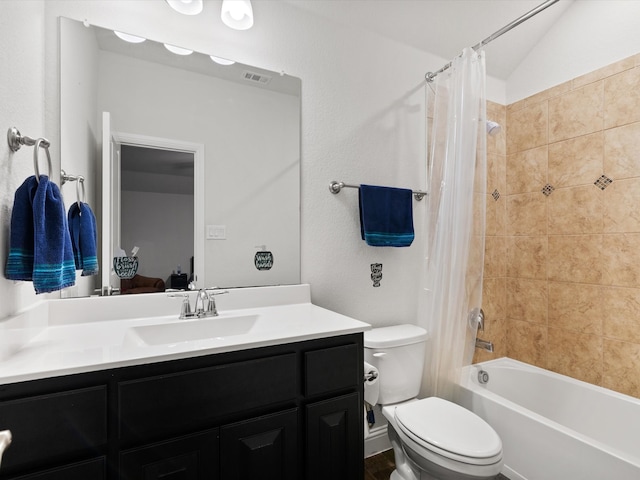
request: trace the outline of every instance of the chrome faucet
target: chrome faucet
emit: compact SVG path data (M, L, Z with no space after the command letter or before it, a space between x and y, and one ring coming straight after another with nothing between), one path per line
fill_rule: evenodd
M475 345L476 348L479 348L485 350L489 352L493 352L494 351L494 347L492 343L493 342L483 340L479 338L476 338Z
M212 290L203 288L199 290L196 296L194 307L192 311L188 294L183 295L184 299L181 308L180 319L202 318L218 316L217 306L216 305L214 296L217 295L229 293L227 290L221 291L213 291L209 293L207 290Z
M477 331L484 331L485 325L485 315L483 309L479 308L474 308L469 315L469 321L475 321L477 326ZM489 352L494 352L494 347L492 342L483 340L476 337L475 347L485 350Z

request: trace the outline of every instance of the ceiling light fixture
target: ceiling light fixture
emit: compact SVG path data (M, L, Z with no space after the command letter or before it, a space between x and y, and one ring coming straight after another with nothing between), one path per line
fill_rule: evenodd
M203 8L203 0L166 0L170 7L176 11L182 14L187 15L197 15L202 12Z
M165 48L171 52L178 55L189 55L193 53L193 50L191 50L176 46L168 44L164 44Z
M114 34L121 39L127 42L132 43L141 43L145 41L146 39L142 37L116 31L114 31Z
M230 60L223 58L210 55L211 60L212 60L216 63L226 66L231 65L235 63L235 61Z
M252 6L250 0L222 0L221 18L224 24L233 29L240 30L246 30L252 27L254 22Z

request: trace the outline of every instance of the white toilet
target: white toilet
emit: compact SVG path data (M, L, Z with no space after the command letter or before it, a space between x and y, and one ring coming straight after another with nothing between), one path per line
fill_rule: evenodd
M364 333L365 360L379 370L379 393L378 402L382 407L383 414L388 421L388 435L394 450L396 468L389 480L478 480L495 478L502 469L502 442L496 432L482 419L470 411L452 402L436 397L416 400L421 383L427 336L426 330L414 325L399 325L383 328L375 328Z

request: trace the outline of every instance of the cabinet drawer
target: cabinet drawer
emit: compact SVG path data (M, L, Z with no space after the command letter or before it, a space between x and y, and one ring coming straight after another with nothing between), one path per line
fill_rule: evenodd
M0 424L3 429L12 430L13 442L2 457L2 472L25 466L32 468L53 463L59 463L82 453L94 452L105 444L107 439L107 390L105 385L65 392L24 398L0 403Z
M359 378L359 347L354 344L346 345L305 352L305 395L310 396L318 395L339 390L353 388L362 383L362 378Z
M16 477L12 477L11 480L103 480L106 478L105 467L106 464L104 456L96 459L85 462L78 463L48 470L34 474Z
M122 443L127 443L156 438L166 438L173 435L218 425L226 416L295 400L298 393L296 355L292 353L260 359L125 382L119 383L119 433Z
M120 480L194 480L203 479L214 480L218 479L219 461L218 462L219 453L218 428L212 430L123 452L120 456Z
M249 479L272 480L296 480L300 478L299 471L298 412L296 408L287 411L264 416L222 427L220 431L221 459L221 476L226 480L242 480Z

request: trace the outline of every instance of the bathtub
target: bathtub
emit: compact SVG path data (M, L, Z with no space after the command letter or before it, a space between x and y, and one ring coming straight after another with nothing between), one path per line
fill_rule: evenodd
M506 357L466 367L457 402L479 415L495 429L502 439L505 465L503 473L512 480L640 480L640 400L517 361ZM478 373L482 369L490 376L487 384L479 384Z

